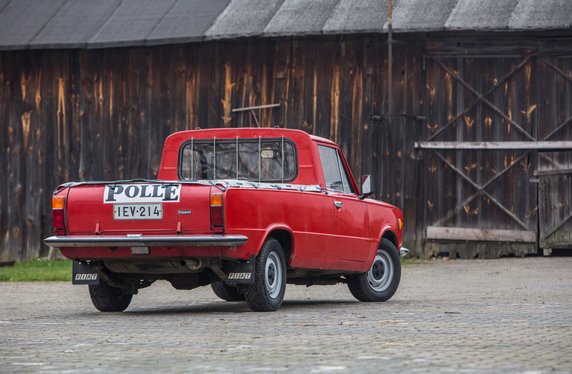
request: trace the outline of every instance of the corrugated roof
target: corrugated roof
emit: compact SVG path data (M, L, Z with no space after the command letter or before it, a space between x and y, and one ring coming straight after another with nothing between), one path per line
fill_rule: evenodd
M49 18L41 30L28 43L28 47L33 48L82 48L87 46L87 43L91 38L107 21L120 4L120 0L98 0L95 2L93 0L74 0L72 1L65 1L57 10L53 16ZM11 4L15 2L19 2L21 0L12 0ZM48 0L49 3L60 1ZM17 27L19 32L21 27ZM93 6L96 2L97 6Z
M147 37L157 24L173 6L176 0L123 0L121 4L104 25L89 41L90 47L105 46L117 46L125 44L138 43L144 43Z
M212 26L206 33L207 39L223 39L261 35L268 24L278 9L285 0L233 0L218 18Z
M508 28L517 30L540 29L559 29L572 27L572 0L520 0L513 13Z
M285 0L265 29L263 34L267 36L297 35L320 34L324 25L332 13L333 9L337 4L339 0Z
M229 39L245 37L277 37L305 35L368 33L387 33L387 0L154 0L0 0L0 49L53 48L95 48L178 43L216 39ZM474 31L511 31L572 30L572 0L394 0L393 29L397 32L421 32L469 30Z
M441 31L445 29L445 24L449 16L457 3L457 0L403 0L394 8L393 17L393 28L395 32L416 31Z
M332 13L330 18L326 22L323 28L323 32L328 34L349 33L372 32L382 32L388 16L388 4L387 0L340 0L338 4ZM397 4L399 0L394 0L394 8Z
M231 0L178 0L175 4L162 18L158 20L157 24L148 36L146 40L146 44L162 44L174 41L181 42L196 41L204 38L207 31L213 24L216 19L224 10L228 5Z
M445 29L474 29L485 30L483 29L500 30L507 29L513 12L519 0L482 0L478 2L471 0L459 0L458 4L453 10L445 25Z
M0 7L0 44L4 49L13 48L20 48L27 45L44 27L51 18L60 8L65 0L44 1L46 0L29 0L9 1L4 0Z

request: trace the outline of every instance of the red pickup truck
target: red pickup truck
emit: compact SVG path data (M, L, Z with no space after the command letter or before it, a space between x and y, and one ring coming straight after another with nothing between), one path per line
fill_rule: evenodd
M217 296L228 301L245 301L253 311L275 311L283 301L286 283L307 285L347 283L352 294L361 301L387 301L396 292L400 279L400 250L402 239L402 212L394 206L367 198L371 192L369 176L364 177L360 193L340 148L333 142L298 130L261 128L192 130L174 133L166 139L157 180L125 180L108 182L74 182L63 184L55 190L52 201L54 236L45 239L46 245L60 249L63 255L73 260L73 284L89 284L89 292L95 308L104 312L123 311L140 288L150 286L156 279L168 280L176 289L191 289L210 284Z

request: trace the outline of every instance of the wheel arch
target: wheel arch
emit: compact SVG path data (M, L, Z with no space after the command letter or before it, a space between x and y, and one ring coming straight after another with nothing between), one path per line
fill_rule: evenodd
M276 240L281 244L286 259L287 267L290 262L294 254L294 239L292 231L288 228L284 227L274 227L269 229L263 243L269 238L272 238Z
M380 239L379 241L379 245L381 245L381 242L384 238L392 242L397 249L399 249L399 242L398 238L396 234L393 230L389 229L386 229L382 234Z

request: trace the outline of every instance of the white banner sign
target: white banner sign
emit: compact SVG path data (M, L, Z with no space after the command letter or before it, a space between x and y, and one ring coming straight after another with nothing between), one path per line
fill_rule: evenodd
M180 198L181 184L159 184L118 184L106 185L104 191L103 202L107 204L110 203L151 203L174 202L179 202Z

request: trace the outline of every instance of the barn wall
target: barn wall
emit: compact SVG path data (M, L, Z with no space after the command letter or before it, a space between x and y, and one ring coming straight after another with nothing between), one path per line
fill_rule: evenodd
M377 196L405 208L407 222L415 222L415 166L408 154L407 140L415 131L416 123L399 116L388 118L386 114L386 44L378 37L330 38L287 40L261 40L227 43L210 43L142 48L129 48L100 50L28 51L0 52L0 131L3 152L0 156L0 209L0 259L34 258L47 251L40 241L51 233L51 193L58 184L72 180L105 180L157 176L162 142L172 132L186 129L214 127L256 126L250 113L231 113L232 108L281 102L280 108L260 111L261 125L297 128L340 142L355 174L370 173L374 175ZM395 54L395 112L419 113L421 85L421 55L413 49L400 48ZM410 237L414 238L413 224L406 226Z
M506 86L492 94L492 100L536 137L549 133L543 122L550 122L549 129L556 129L570 114L571 76L570 43L552 43L536 39L528 45L517 39L477 40L471 46L437 36L431 39L421 35L399 35L394 50L393 72L394 110L390 116L387 111L387 66L385 37L360 35L296 39L258 39L153 47L86 50L0 51L0 193L0 259L30 259L47 252L40 240L51 234L51 193L58 184L72 180L106 180L157 176L163 139L172 132L184 129L256 125L250 113L232 113L233 108L281 102L281 107L260 111L262 125L296 128L340 142L355 176L372 173L377 197L404 209L406 245L425 255L441 251L438 247L425 247L426 226L511 229L516 224L482 197L438 223L474 192L471 186L433 154L416 150L414 142L428 139L475 98L434 60L444 56L444 65L459 73L474 87L484 91L532 50L538 52L540 46L553 52L545 57L563 70L564 75L555 72L539 57L533 56ZM491 108L480 104L463 116L437 140L520 140ZM522 202L513 195L522 191L536 199L536 186L519 184L531 177L539 159L535 153L488 190L532 227L537 223L537 200ZM481 184L516 154L452 153L443 155ZM557 214L564 220L569 213L569 176L555 175L545 189L545 205L564 206ZM467 253L489 251L491 256L514 253L510 244L492 252L479 243ZM570 140L570 128L563 128L549 140ZM551 236L570 237L572 223ZM570 155L551 155L563 165ZM566 193L555 198L552 191L563 187ZM457 243L454 250L466 250L466 245ZM542 217L552 217L545 208Z

